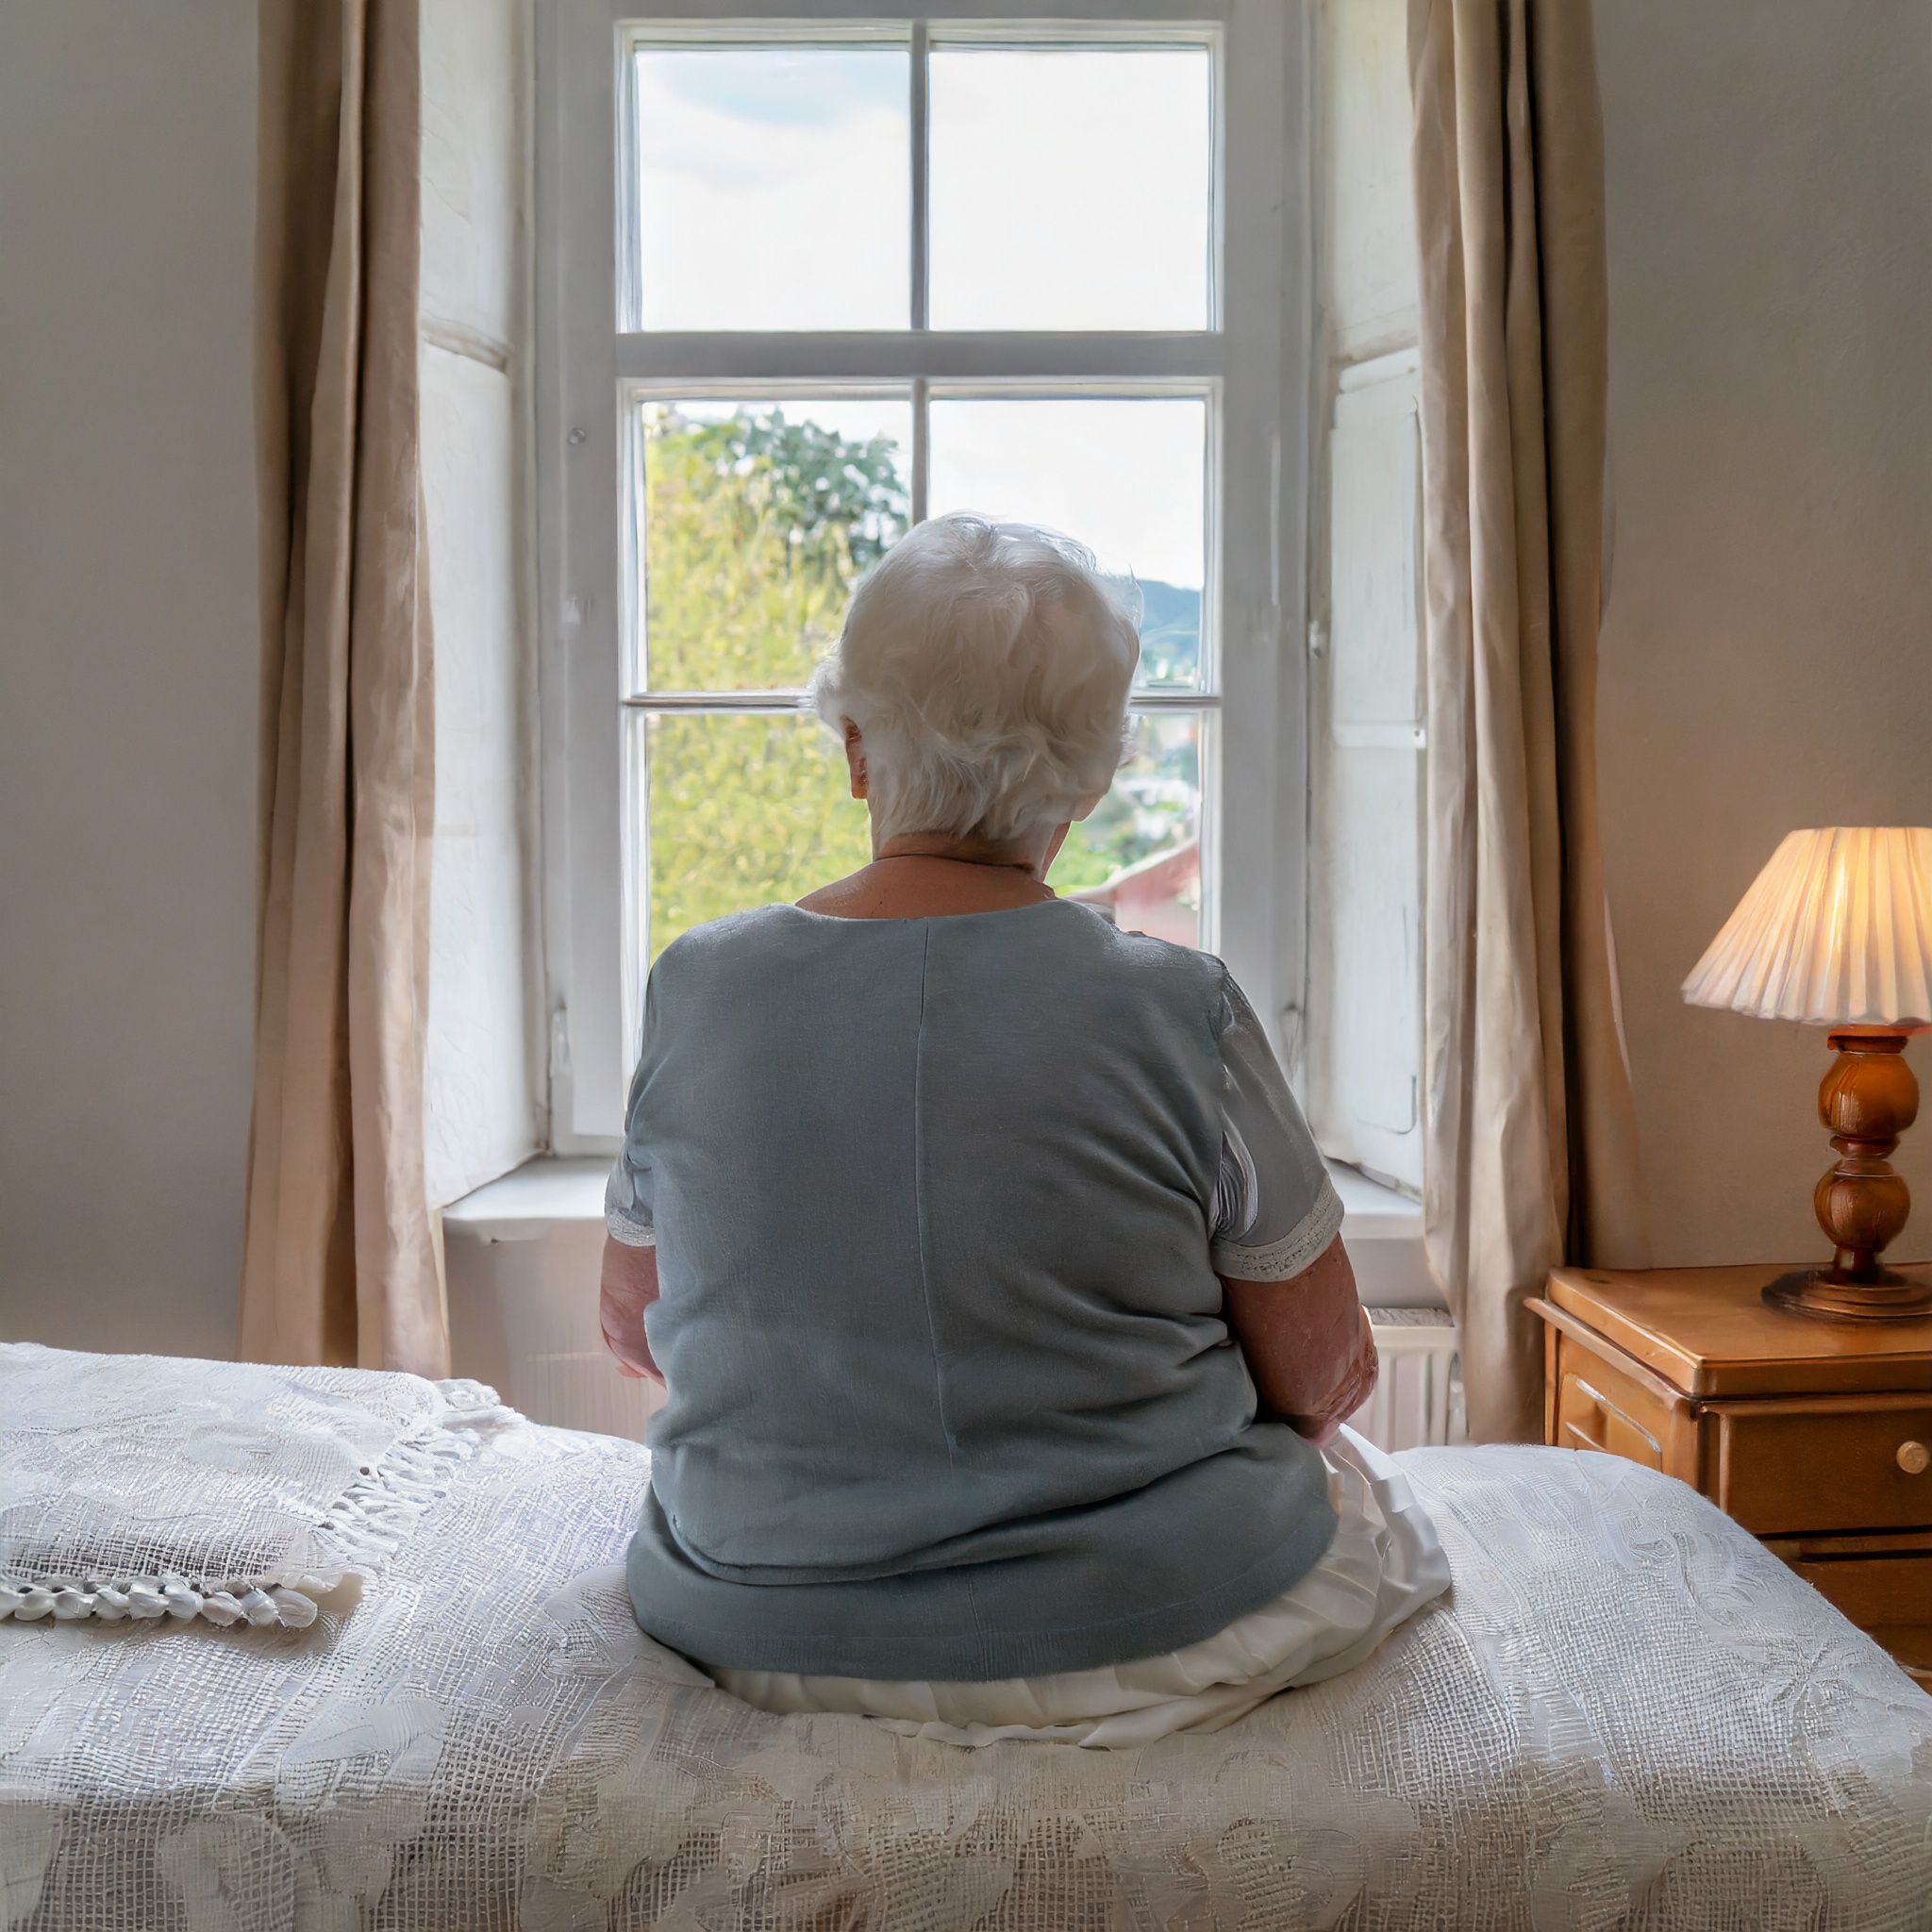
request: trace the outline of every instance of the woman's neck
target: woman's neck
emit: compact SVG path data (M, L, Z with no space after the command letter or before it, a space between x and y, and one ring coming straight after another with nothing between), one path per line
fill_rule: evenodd
M1042 877L1058 850L1064 827L1049 841L998 844L933 834L907 834L885 841L871 864L800 899L801 908L831 916L862 919L942 917L1022 908L1056 898Z
M1059 838L1037 838L1026 841L997 841L942 834L916 833L891 837L875 847L874 861L918 858L939 859L955 863L1015 870L1041 881L1058 848Z

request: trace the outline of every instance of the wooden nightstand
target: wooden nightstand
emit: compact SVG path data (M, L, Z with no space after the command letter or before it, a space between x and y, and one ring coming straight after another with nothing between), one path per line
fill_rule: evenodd
M1617 1454L1682 1478L1719 1504L1932 1689L1932 1319L1893 1324L1828 1322L1765 1307L1759 1291L1782 1270L1767 1266L1637 1272L1559 1269L1550 1275L1547 1297L1528 1304L1546 1324L1545 1441Z

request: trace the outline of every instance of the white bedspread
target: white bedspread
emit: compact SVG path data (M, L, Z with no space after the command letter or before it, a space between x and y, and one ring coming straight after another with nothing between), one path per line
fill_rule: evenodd
M903 1739L858 1717L769 1717L734 1701L635 1629L618 1568L647 1470L636 1445L518 1423L495 1428L361 1605L305 1630L144 1624L0 1624L0 1844L8 1926L311 1932L678 1927L1039 1928L1215 1927L1904 1927L1932 1925L1932 1701L1815 1594L1689 1489L1609 1457L1541 1450L1428 1450L1401 1458L1449 1550L1456 1586L1356 1673L1277 1699L1226 1731L1113 1754L1020 1742L974 1751Z

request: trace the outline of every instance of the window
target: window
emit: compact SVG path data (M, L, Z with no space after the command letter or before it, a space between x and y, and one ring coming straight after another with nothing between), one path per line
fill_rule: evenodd
M808 3L750 18L609 17L560 0L548 19L540 220L540 505L555 1141L566 1151L616 1135L649 961L693 923L806 891L868 857L865 809L846 795L842 757L799 700L862 569L924 516L968 508L1066 529L1140 591L1143 642L1131 749L1108 799L1069 837L1051 881L1110 906L1123 924L1224 952L1264 1011L1299 997L1302 749L1300 622L1300 467L1301 329L1291 325L1301 196L1287 164L1295 63L1271 0L1136 8L1077 4L963 20L886 8L861 21Z

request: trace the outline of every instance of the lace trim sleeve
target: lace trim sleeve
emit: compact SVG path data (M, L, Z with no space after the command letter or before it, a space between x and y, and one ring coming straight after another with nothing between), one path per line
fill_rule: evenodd
M1215 1274L1227 1278L1251 1281L1282 1281L1299 1274L1319 1259L1340 1232L1344 1207L1331 1183L1302 1223L1278 1240L1256 1248L1222 1241L1213 1242L1210 1252Z

